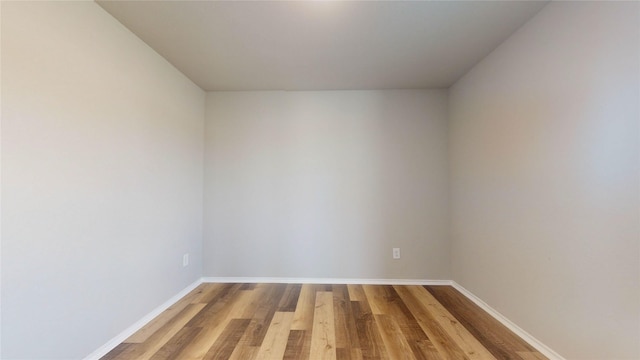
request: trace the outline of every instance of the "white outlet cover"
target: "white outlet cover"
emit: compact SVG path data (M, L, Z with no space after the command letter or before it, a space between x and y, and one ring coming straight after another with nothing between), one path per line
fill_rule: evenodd
M183 267L184 267L188 266L189 262L189 255L188 253L183 255Z
M394 259L400 259L400 248L393 248L393 252L392 254Z

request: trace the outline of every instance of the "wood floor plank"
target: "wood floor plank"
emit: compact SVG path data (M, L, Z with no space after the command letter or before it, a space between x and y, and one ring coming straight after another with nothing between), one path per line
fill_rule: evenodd
M278 311L285 312L294 312L297 306L298 300L302 285L300 284L289 284L286 288L281 300L278 306Z
M244 346L240 345L235 348L233 352L229 358L229 360L254 360L256 357L259 348L254 346Z
M433 315L439 324L465 353L468 358L472 360L496 360L494 356L463 326L459 322L455 317L448 312L444 306L437 301L426 289L420 286L408 286L409 291L420 300Z
M445 306L450 313L499 360L504 360L517 358L517 352L537 352L537 351L506 327L454 288L449 286L424 286L434 297L439 302ZM543 359L547 358L539 354Z
M354 348L351 349L347 348L337 348L336 351L336 359L339 360L362 360L363 358L360 349Z
M314 359L336 359L336 347L333 302L333 292L322 291L316 293L316 299L313 320L313 324L311 340L311 351Z
M351 351L351 359L354 360L361 360L365 359L363 357L362 350L359 348L352 348Z
M202 287L201 291L196 292L193 297L189 297L189 295L185 296L185 300L192 304L201 303L207 304L211 302L216 300L216 296L230 287L234 284L214 284L208 283L200 285L204 287Z
M465 354L450 336L443 329L435 318L405 286L394 286L398 294L414 317L425 334L427 335L438 352L444 359L457 360L468 360Z
M378 290L382 287L378 285L364 285L362 286L366 301L368 301L372 314L377 315L381 315L385 314L386 301L383 294L381 294Z
M336 349L359 349L360 347L355 321L351 307L351 302L349 298L349 293L347 285L334 285L333 287L335 324L336 332ZM352 357L353 353L348 356Z
M362 288L362 285L353 284L349 284L348 286L347 284L349 295L349 300L352 301L366 301L366 297Z
M252 296L249 303L247 304L242 312L242 314L238 315L238 318L245 319L253 319L258 309L263 302L265 297L268 293L270 289L269 284L257 284L251 291Z
M283 359L288 360L292 360L304 358L305 356L303 349L304 340L306 331L302 330L290 330L289 337L288 337ZM308 359L308 352L306 356Z
M156 331L164 325L174 317L190 303L206 303L210 302L211 298L207 297L218 292L222 289L222 284L205 284L201 284L192 291L170 307L123 342L130 343L143 343Z
M352 301L351 306L356 322L356 327L362 355L364 359L387 359L389 358L380 334L378 328L377 324L369 306L367 301Z
M378 287L379 297L385 300L384 310L386 315L391 316L397 323L403 336L405 337L416 359L423 360L439 360L440 356L438 351L427 335L421 328L414 316L409 309L400 296L396 291L393 286L385 285Z
M135 354L140 352L136 349L142 345L135 343L121 343L101 358L101 360L122 360L135 358Z
M253 346L252 344L254 328L255 329L260 326L260 324L265 320L259 319L251 319L249 324L243 335L240 339L230 358L233 359L238 359L242 360L247 359L254 359L260 346Z
M128 359L147 360L151 358L154 354L168 342L195 316L207 305L205 304L198 303L196 304L189 304L179 313L171 319L164 325L150 336L145 342L136 347L136 354L131 354Z
M242 285L241 290L251 290L255 289L255 287L259 284L253 283L246 283Z
M267 289L267 291L256 309L253 318L245 334L249 346L254 346L259 348L262 343L276 310L286 288L286 284L272 284Z
M301 284L202 284L103 357L102 360L137 360L286 359L306 360L327 359L343 359L492 360L496 359L543 360L544 356L451 286L420 286Z
M333 296L334 322L336 342L336 347L337 357L341 358L342 349L349 349L350 346L349 337L346 320L346 313L344 295L339 286L334 286L332 290ZM350 351L349 356L350 358Z
M270 324L266 334L257 354L256 359L264 360L265 359L281 359L283 356L286 349L288 339L292 321L293 321L293 312L276 312Z
M255 290L239 290L234 300L233 305L227 315L228 319L252 319L246 316L246 310L252 303L255 299Z
M411 348L406 339L400 330L398 325L395 319L387 315L376 315L374 316L383 341L388 354L391 359L416 359Z
M178 359L189 360L198 360L203 359L218 338L222 333L227 324L218 323L217 326L209 326L201 329L201 330L188 345L184 347L178 355Z
M230 291L228 296L218 301L221 306L217 308L217 312L212 312L211 309L203 314L198 314L198 317L206 317L206 321L199 319L193 319L201 321L190 321L189 324L194 323L202 324L202 329L198 334L179 354L180 359L191 360L198 360L203 359L214 345L225 329L237 314L241 314L251 295L251 291L239 291L240 284L236 284L239 285L234 287L237 291Z
M150 360L168 360L175 359L182 349L189 344L192 339L201 331L201 328L196 328L184 327L175 335L152 356Z
M123 342L127 343L142 343L146 341L150 336L167 323L186 307L190 303L184 302L171 306L147 324L141 329L132 335Z
M211 347L203 358L204 360L221 359L227 359L230 357L244 333L250 322L250 319L234 319L236 318L230 320L228 324L212 346Z
M282 284L258 284L253 290L253 295L240 316L244 318L248 316L251 320L247 328L238 343L237 347L232 354L230 358L237 359L251 359L255 357L274 314L286 286Z
M438 351L429 338L423 331L413 315L392 286L384 285L377 286L367 286L363 287L366 296L373 309L376 308L380 313L391 317L394 321L409 345L415 359L442 359Z
M299 295L297 304L291 329L294 330L311 330L313 322L313 317L315 302L315 295L314 286L309 284L303 284Z
M523 360L547 360L547 357L546 357L539 352L535 351L536 352L517 352L516 354Z
M242 284L225 284L222 288L206 305L199 314L190 321L187 326L192 327L206 327L213 323L227 312L232 306L238 292Z
M336 359L339 360L351 360L351 354L350 349L344 348L336 348Z

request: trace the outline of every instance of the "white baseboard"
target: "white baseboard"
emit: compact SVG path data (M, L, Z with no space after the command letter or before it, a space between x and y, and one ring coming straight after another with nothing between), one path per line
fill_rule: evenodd
M511 321L509 319L487 304L482 300L459 284L454 281L450 281L451 285L457 290L505 326L528 343L538 351L547 357L551 360L566 360L566 359L538 340L530 334Z
M96 360L101 358L144 326L168 308L173 305L179 300L193 290L203 282L199 279L166 301L155 309L133 324L99 348L84 358L84 360Z
M273 277L202 277L202 283L279 283L302 284L355 284L378 285L452 285L451 280L432 280L410 279L374 279L340 278L295 278Z

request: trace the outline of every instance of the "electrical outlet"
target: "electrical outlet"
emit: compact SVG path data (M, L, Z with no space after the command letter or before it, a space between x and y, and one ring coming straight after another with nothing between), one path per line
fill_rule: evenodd
M393 248L393 259L400 259L401 255L400 257L400 248Z
M187 253L183 255L183 267L185 267L189 265L189 253Z

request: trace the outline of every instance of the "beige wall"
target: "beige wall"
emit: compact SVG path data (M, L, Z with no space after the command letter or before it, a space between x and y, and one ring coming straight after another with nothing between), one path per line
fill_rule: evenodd
M452 199L452 260L453 278L523 328L568 359L640 359L639 173L639 51L640 41L639 4L615 2L558 2L549 4L534 18L456 84L450 91L450 148Z
M85 356L200 277L203 132L205 94L93 2L6 2L2 1L2 355L2 359L77 359ZM192 253L190 266L182 268L182 253Z
M251 92L208 92L206 134L204 276L449 279L449 247L447 239L446 91L406 91ZM401 247L401 260L392 260L392 247Z

